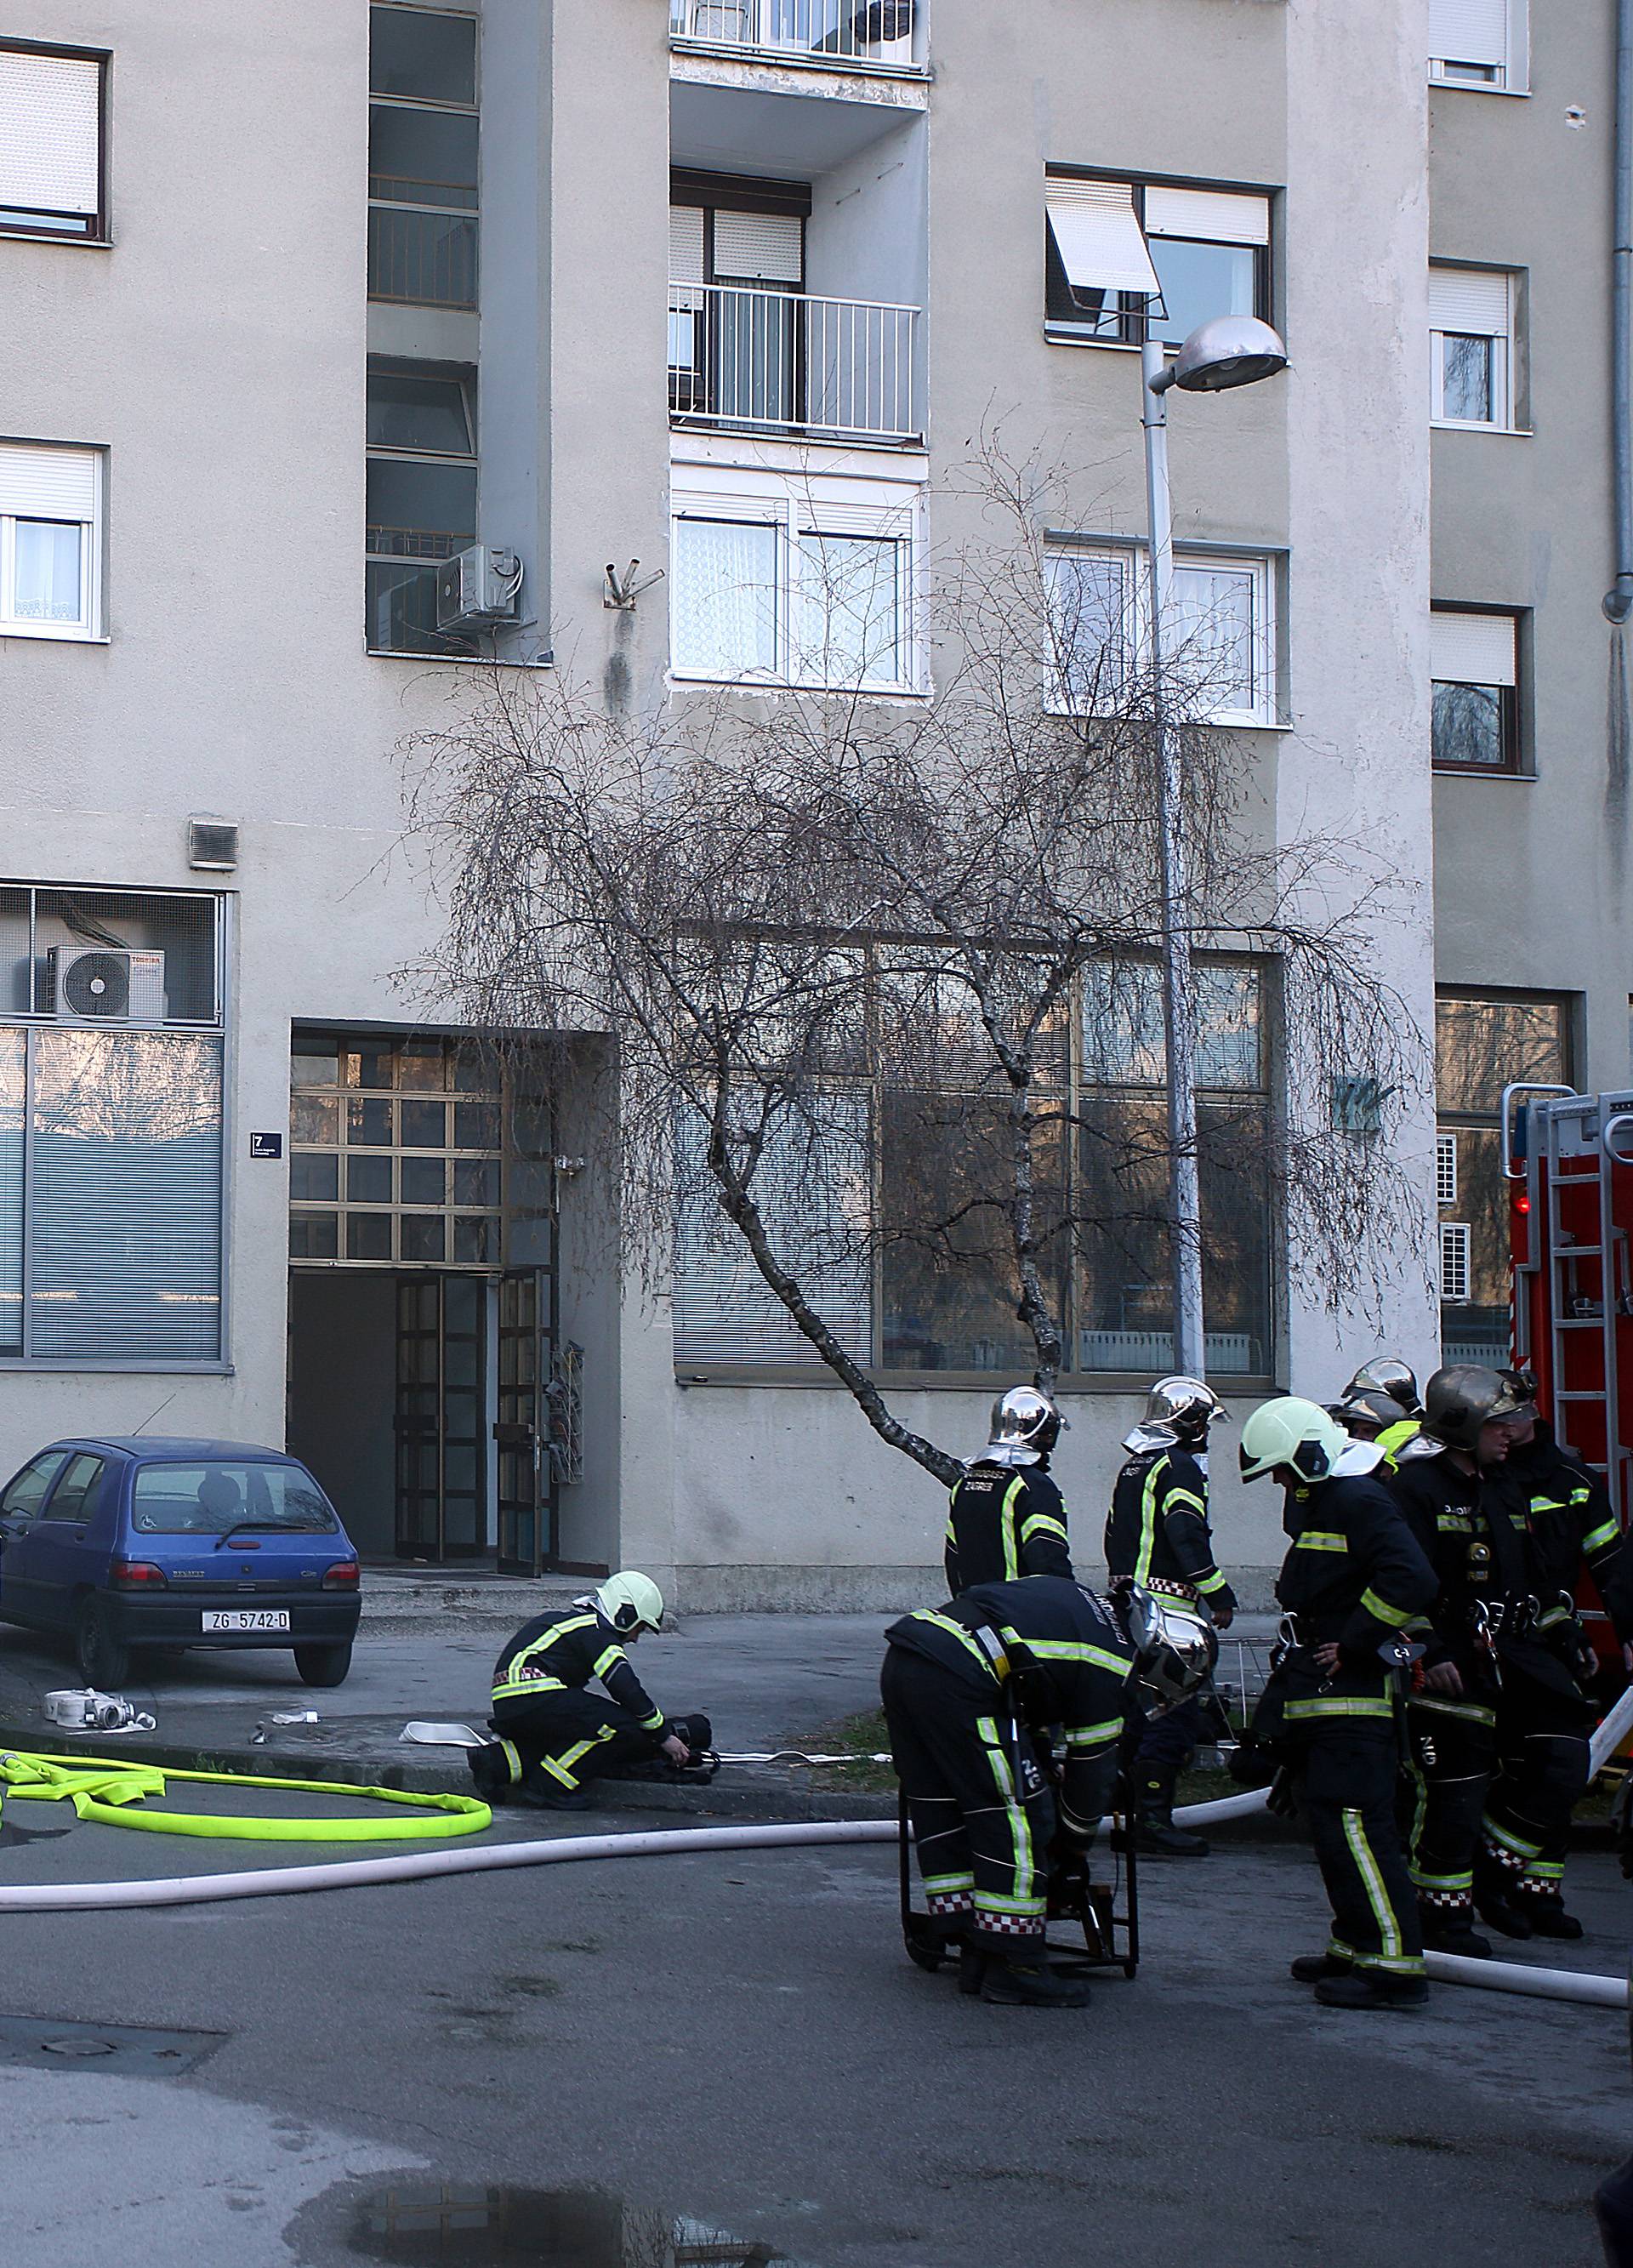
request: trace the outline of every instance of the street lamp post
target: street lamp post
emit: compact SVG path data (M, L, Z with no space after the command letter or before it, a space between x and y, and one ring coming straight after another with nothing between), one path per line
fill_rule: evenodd
M1187 391L1225 391L1274 375L1286 366L1286 350L1276 331L1254 317L1215 318L1188 335L1172 365L1148 324L1143 351L1144 413L1149 530L1149 630L1153 728L1157 740L1161 885L1164 920L1162 960L1171 1225L1174 1265L1173 1367L1202 1379L1205 1364L1195 1073L1197 1013L1188 898L1190 875L1183 761L1169 714L1165 643L1173 591L1172 506L1168 472L1166 394L1174 385Z

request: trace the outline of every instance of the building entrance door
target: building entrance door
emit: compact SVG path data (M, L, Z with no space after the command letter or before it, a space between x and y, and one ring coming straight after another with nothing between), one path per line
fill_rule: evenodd
M478 1558L485 1549L486 1281L477 1275L426 1273L396 1279L397 1353L394 1429L396 1450L396 1551L401 1558L436 1561Z
M552 1452L551 1401L555 1351L549 1272L539 1268L507 1271L499 1284L497 1414L493 1430L497 1455L498 1566L502 1573L534 1573L557 1558L556 1459Z

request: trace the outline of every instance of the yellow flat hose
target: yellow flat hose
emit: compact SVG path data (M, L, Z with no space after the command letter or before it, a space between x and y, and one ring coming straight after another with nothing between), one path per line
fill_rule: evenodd
M285 1842L390 1842L472 1835L492 1824L489 1806L474 1797L277 1777L162 1768L125 1760L6 1750L0 1752L0 1799L70 1801L78 1818L107 1825L206 1838ZM165 1795L168 1781L312 1793L395 1807L421 1815L413 1818L265 1818L232 1815L204 1815L149 1808L150 1800Z

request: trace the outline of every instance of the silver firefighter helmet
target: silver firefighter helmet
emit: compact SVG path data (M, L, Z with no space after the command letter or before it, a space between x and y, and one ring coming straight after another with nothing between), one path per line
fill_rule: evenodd
M1040 1462L1052 1450L1061 1432L1067 1429L1067 1422L1051 1398L1035 1388L1023 1386L1010 1388L995 1401L991 1411L989 1441L976 1462L1017 1467Z
M1157 1381L1149 1391L1144 1414L1139 1425L1124 1440L1123 1447L1133 1454L1181 1445L1195 1448L1205 1447L1210 1427L1217 1422L1229 1422L1222 1402L1203 1381L1184 1374L1171 1374Z
M1508 1384L1504 1375L1483 1365L1445 1366L1432 1374L1427 1382L1423 1431L1433 1442L1472 1454L1475 1451L1482 1426L1492 1421L1515 1417L1529 1406L1525 1396Z
M1385 1354L1371 1359L1358 1368L1343 1390L1341 1401L1345 1401L1360 1393L1379 1392L1397 1403L1407 1418L1420 1414L1423 1405L1415 1372L1402 1359Z
M1185 1699L1210 1678L1217 1659L1218 1641L1212 1627L1140 1586L1131 1583L1117 1587L1114 1598L1129 1639L1136 1653L1136 1679L1159 1710L1171 1708Z
M1408 1420L1409 1413L1402 1404L1380 1390L1365 1388L1349 1391L1339 1402L1327 1406L1331 1416L1355 1439L1370 1441L1381 1432Z

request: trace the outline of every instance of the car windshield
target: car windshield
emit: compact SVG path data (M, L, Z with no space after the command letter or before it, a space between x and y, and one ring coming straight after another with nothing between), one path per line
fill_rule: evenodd
M246 1462L147 1465L138 1469L134 1486L133 1526L140 1533L225 1535L240 1527L327 1534L338 1532L338 1521L313 1478L297 1464Z

